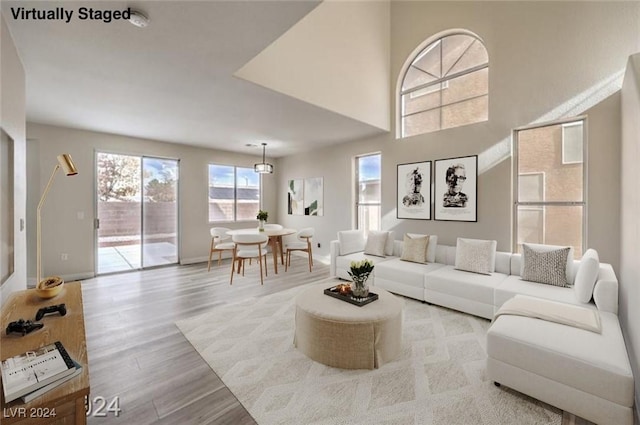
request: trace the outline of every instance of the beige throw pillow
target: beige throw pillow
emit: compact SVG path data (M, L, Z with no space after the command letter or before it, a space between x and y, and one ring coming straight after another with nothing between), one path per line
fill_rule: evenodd
M383 257L385 256L385 248L387 241L389 232L385 231L369 231L366 242L364 252L365 254Z
M390 231L388 232L387 241L385 247L385 255L388 256L393 256L394 254L393 250L394 252L395 233L394 231Z
M488 275L495 271L495 258L497 241L493 240L480 240L474 239L458 238L457 241L455 265L455 269Z
M436 257L437 243L438 235L427 235L423 234L407 233L411 238L421 237L425 237L425 236L429 238L426 255L426 262L431 263L436 262Z
M405 233L403 241L403 248L401 260L419 263L427 263L426 255L429 242L429 235L424 235L415 237L414 238Z

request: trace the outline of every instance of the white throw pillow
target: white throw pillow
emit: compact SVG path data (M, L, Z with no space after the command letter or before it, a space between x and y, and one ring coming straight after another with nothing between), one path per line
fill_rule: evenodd
M351 230L347 231L338 231L338 238L340 245L340 255L345 255L353 253L358 252L364 251L365 243L364 235L363 231L359 230Z
M385 247L385 255L388 256L392 256L394 252L395 231L390 231L388 232L387 241Z
M600 265L598 253L593 249L588 249L584 254L581 260L576 276L574 284L574 289L576 297L580 302L587 303L591 300L594 288L599 272L599 267Z
M430 263L436 263L436 255L437 243L438 235L428 235L420 234L408 233L406 234L413 238L427 236L429 239L426 256L426 261Z
M385 249L388 237L389 232L385 231L369 231L366 242L364 250L365 254L383 257L385 256Z
M457 238L455 265L455 269L488 275L495 271L495 261L497 241L493 240L482 240L461 238Z
M542 244L534 244L526 243L527 246L537 252L547 252L567 248L567 246L548 245ZM571 283L572 270L573 262L573 258L574 252L573 247L569 247L569 252L567 256L566 271L567 283ZM525 261L524 255L522 255L520 267L520 276L523 276Z
M421 235L413 237L406 233L403 240L403 248L401 260L419 263L427 263L426 256L427 248L429 244L429 235Z
M570 252L570 248L566 247L553 250L535 250L528 244L523 244L523 268L521 278L527 281L547 284L562 287L567 286L568 281L567 276L567 259Z

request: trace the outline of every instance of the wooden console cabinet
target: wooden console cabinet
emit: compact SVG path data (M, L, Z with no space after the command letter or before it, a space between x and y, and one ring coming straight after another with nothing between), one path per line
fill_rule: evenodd
M89 394L89 376L81 286L79 282L66 283L62 291L58 296L47 300L39 298L33 289L13 293L2 308L1 316L0 357L3 360L25 352L60 340L72 358L83 366L82 373L52 390L28 403L24 403L19 399L6 404L2 391L2 408L0 422L7 425L12 424L86 424L85 401ZM14 333L7 335L5 331L8 324L19 319L34 320L38 309L45 306L61 304L66 303L67 314L61 317L58 313L46 315L41 321L45 326L24 336Z

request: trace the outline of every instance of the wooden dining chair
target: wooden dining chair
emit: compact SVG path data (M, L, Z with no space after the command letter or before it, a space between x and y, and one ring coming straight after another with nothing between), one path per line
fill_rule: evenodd
M298 251L307 252L308 256L309 269L310 273L312 270L313 262L312 247L311 240L315 232L313 227L301 229L296 235L297 241L291 242L286 245L286 253L285 272L288 268L290 266L291 254L292 251Z
M231 229L220 227L214 227L210 229L211 239L210 251L209 255L208 264L208 272L211 268L212 257L215 252L218 252L218 267L221 263L221 256L223 251L233 251L235 244L232 242L223 242L231 238L227 233Z
M231 236L234 244L233 255L231 270L230 285L232 285L234 273L241 273L244 277L244 260L248 259L257 258L260 266L260 274L261 286L263 283L263 268L264 270L264 276L268 276L267 267L267 250L268 236L261 234L239 234ZM264 268L263 266L264 259Z

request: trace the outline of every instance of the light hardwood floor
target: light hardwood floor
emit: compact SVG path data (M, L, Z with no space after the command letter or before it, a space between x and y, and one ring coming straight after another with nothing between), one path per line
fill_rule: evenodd
M186 266L177 266L99 277L82 282L92 398L103 397L108 403L118 396L121 412L117 417L109 411L106 417L88 416L88 423L96 425L119 424L135 425L156 424L199 424L234 425L257 424L186 339L174 324L178 320L196 316L220 305L237 302L250 297L265 295L328 278L329 266L316 262L312 273L308 272L306 258L292 257L292 268L285 272L283 267L276 276L269 260L269 275L260 286L257 263L246 267L245 277L235 276L233 286L229 285L230 261L224 261L220 267L214 262L210 273L205 263ZM563 425L587 425L591 423L564 412Z
M103 397L108 403L118 396L121 411L117 418L113 412L108 412L106 417L88 417L88 424L227 424L240 425L256 423L253 419L175 326L177 320L196 316L220 305L236 302L254 296L261 296L327 278L329 273L329 266L316 262L311 274L305 257L292 257L292 267L286 273L281 266L277 275L273 275L273 266L269 257L269 274L261 287L256 262L246 268L244 277L235 275L233 286L229 286L230 262L225 260L220 267L214 262L210 273L205 263L186 266L174 266L135 272L97 277L82 282L91 387L91 398Z

